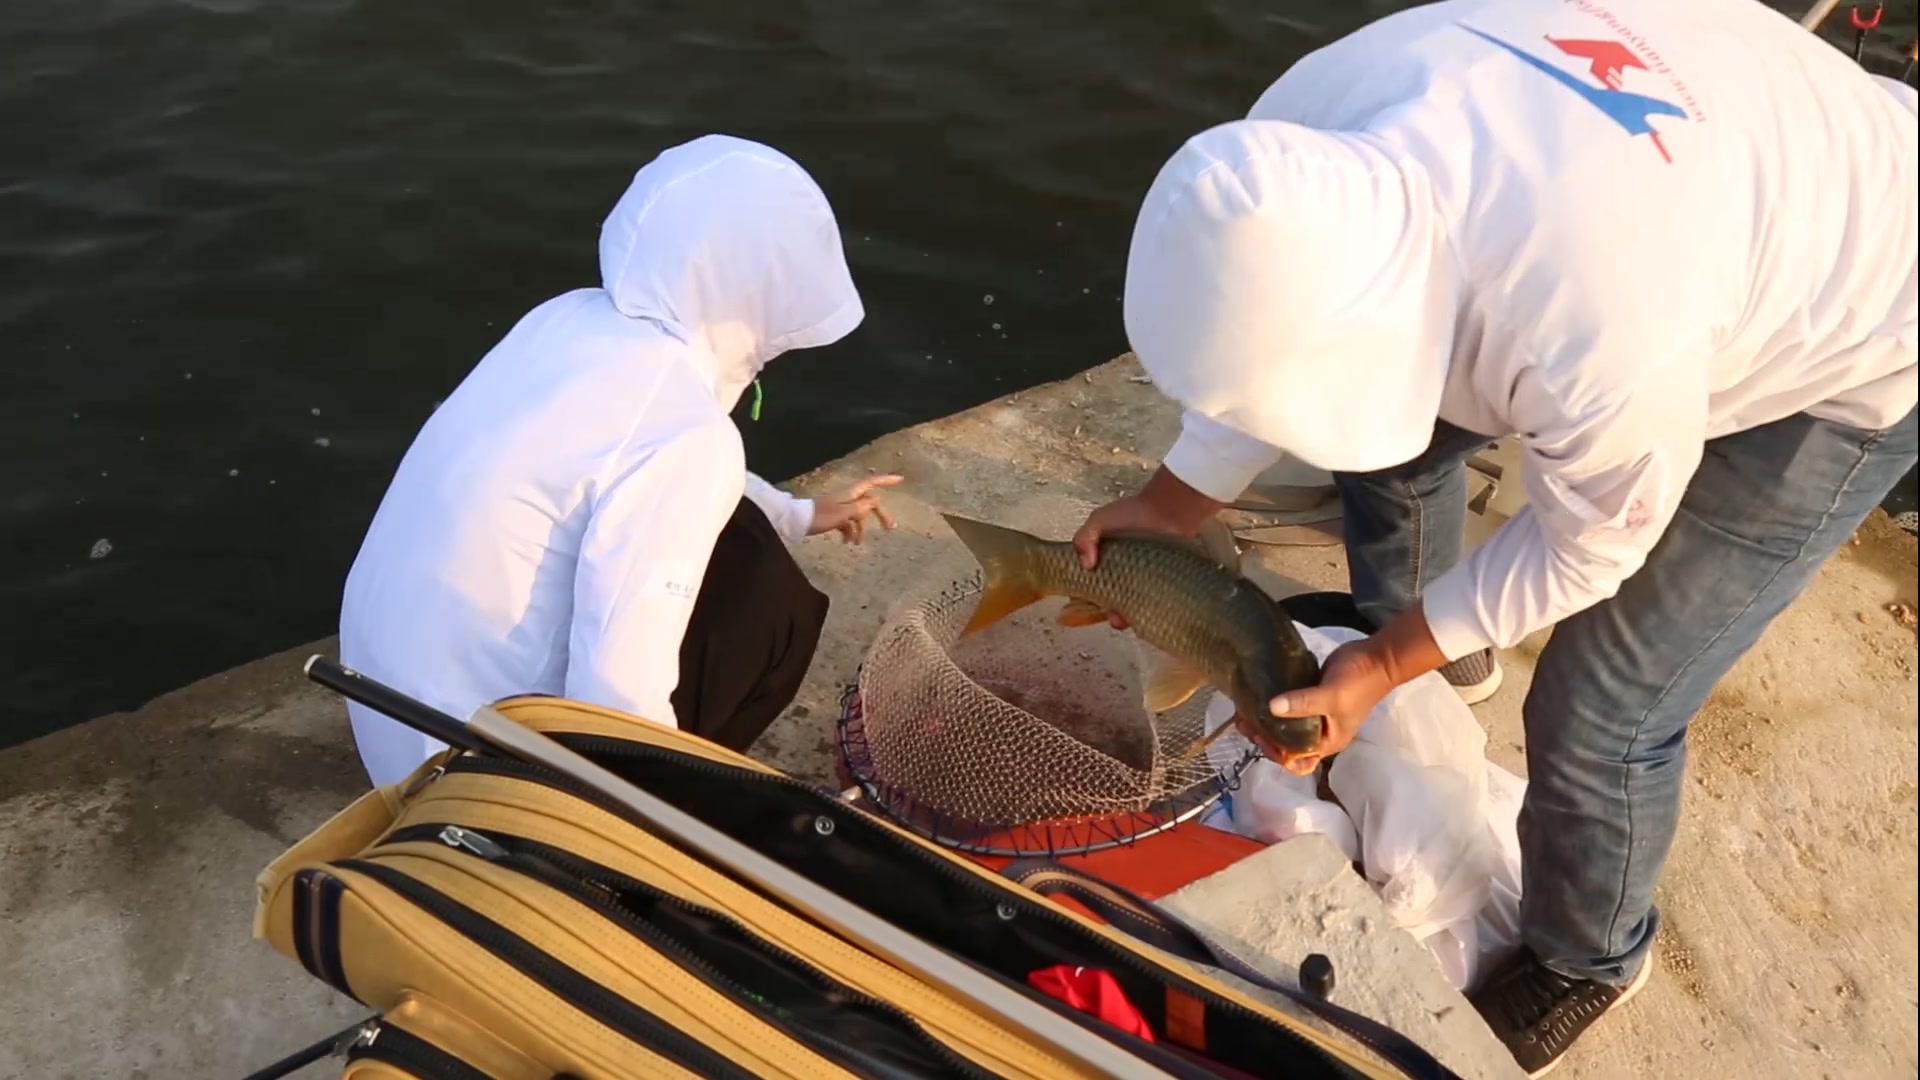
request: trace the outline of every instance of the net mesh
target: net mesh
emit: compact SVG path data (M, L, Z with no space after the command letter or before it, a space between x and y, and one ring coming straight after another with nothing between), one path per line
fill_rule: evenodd
M963 640L960 635L981 593L978 573L928 600L910 606L884 626L842 704L841 749L850 772L883 811L939 843L993 854L1072 853L1123 843L1171 826L1202 811L1232 785L1251 753L1222 772L1217 753L1175 760L1205 733L1206 689L1176 709L1155 716L1141 704L1139 667L1128 637L1102 628L1066 630L1053 624L1054 607L1039 604Z

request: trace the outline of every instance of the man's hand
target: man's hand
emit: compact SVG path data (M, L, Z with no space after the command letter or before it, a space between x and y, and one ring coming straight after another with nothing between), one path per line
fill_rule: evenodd
M1142 493L1122 497L1093 511L1072 538L1083 567L1091 569L1097 564L1100 538L1111 532L1142 531L1164 532L1179 535L1191 535L1194 530L1186 527L1183 521L1159 508L1147 494Z
M1162 532L1183 536L1193 536L1205 521L1224 506L1195 491L1163 466L1158 468L1140 492L1114 501L1094 511L1074 535L1073 544L1083 566L1091 570L1097 565L1100 539L1108 533L1135 530ZM1130 624L1117 613L1109 613L1108 621L1115 629L1124 630Z
M866 479L855 484L844 495L816 500L809 535L817 535L831 531L840 531L843 542L859 545L863 542L866 516L870 513L887 531L895 528L895 521L883 506L879 495L872 489L892 486L901 482L904 477L888 474Z
M1321 759L1344 750L1375 707L1396 685L1370 639L1346 643L1333 651L1322 666L1322 678L1318 686L1292 691L1271 700L1270 707L1276 717L1322 716L1326 719L1321 746L1314 755L1286 761L1274 748L1261 743L1269 758L1302 775L1312 772ZM1253 736L1252 725L1242 722L1242 730Z
M1073 543L1082 565L1091 570L1097 563L1100 538L1109 532L1140 529L1153 531L1178 532L1178 523L1161 512L1143 493L1123 497L1093 511L1073 537ZM1130 624L1121 614L1109 611L1106 620L1115 630L1126 630Z
M1091 570L1097 565L1099 542L1102 536L1115 531L1138 530L1165 532L1188 537L1195 535L1205 521L1219 512L1224 505L1191 488L1163 466L1156 470L1139 493L1121 498L1094 511L1073 537L1073 543L1083 566Z
M1394 688L1444 665L1445 657L1434 640L1419 603L1393 617L1375 636L1339 646L1325 660L1318 686L1287 692L1268 703L1275 717L1325 717L1322 746L1314 756L1281 763L1296 773L1310 773L1320 759L1345 749L1377 704Z

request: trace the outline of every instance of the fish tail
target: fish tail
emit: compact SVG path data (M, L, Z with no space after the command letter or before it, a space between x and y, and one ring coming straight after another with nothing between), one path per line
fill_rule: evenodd
M982 568L984 575L983 591L973 615L961 634L974 633L1041 599L1044 593L1033 583L1022 554L1031 546L1041 542L1024 532L943 513L945 519Z

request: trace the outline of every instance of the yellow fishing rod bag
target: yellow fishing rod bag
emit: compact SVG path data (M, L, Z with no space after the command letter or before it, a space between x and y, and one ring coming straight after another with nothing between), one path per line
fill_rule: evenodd
M404 782L370 791L273 862L258 877L254 935L378 1015L346 1038L343 1076L355 1080L668 1080L675 1078L1080 1078L1100 1075L967 997L919 978L644 827L618 802L580 779L504 753L453 748L428 761ZM1072 872L1070 880L1022 867L1033 889L928 842L821 789L675 729L571 701L529 696L495 706L513 724L538 733L1099 1036L1167 1076L1199 1078L1443 1077L1452 1075L1395 1031L1323 1002L1303 1000L1325 1023L1309 1024L1215 978L1206 942L1150 904ZM1107 971L1152 1034L1130 1033L1028 987L1029 973L1061 964ZM1046 882L1107 915L1104 922L1048 899Z

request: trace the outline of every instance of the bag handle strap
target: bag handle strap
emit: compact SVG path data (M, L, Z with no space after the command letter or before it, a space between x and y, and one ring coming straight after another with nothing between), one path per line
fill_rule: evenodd
M1001 870L1002 875L1045 897L1067 896L1100 914L1110 925L1154 947L1188 961L1220 968L1247 982L1286 997L1355 1038L1417 1080L1459 1080L1458 1076L1407 1036L1371 1018L1309 994L1266 975L1179 916L1130 891L1087 872L1046 859L1016 859Z

